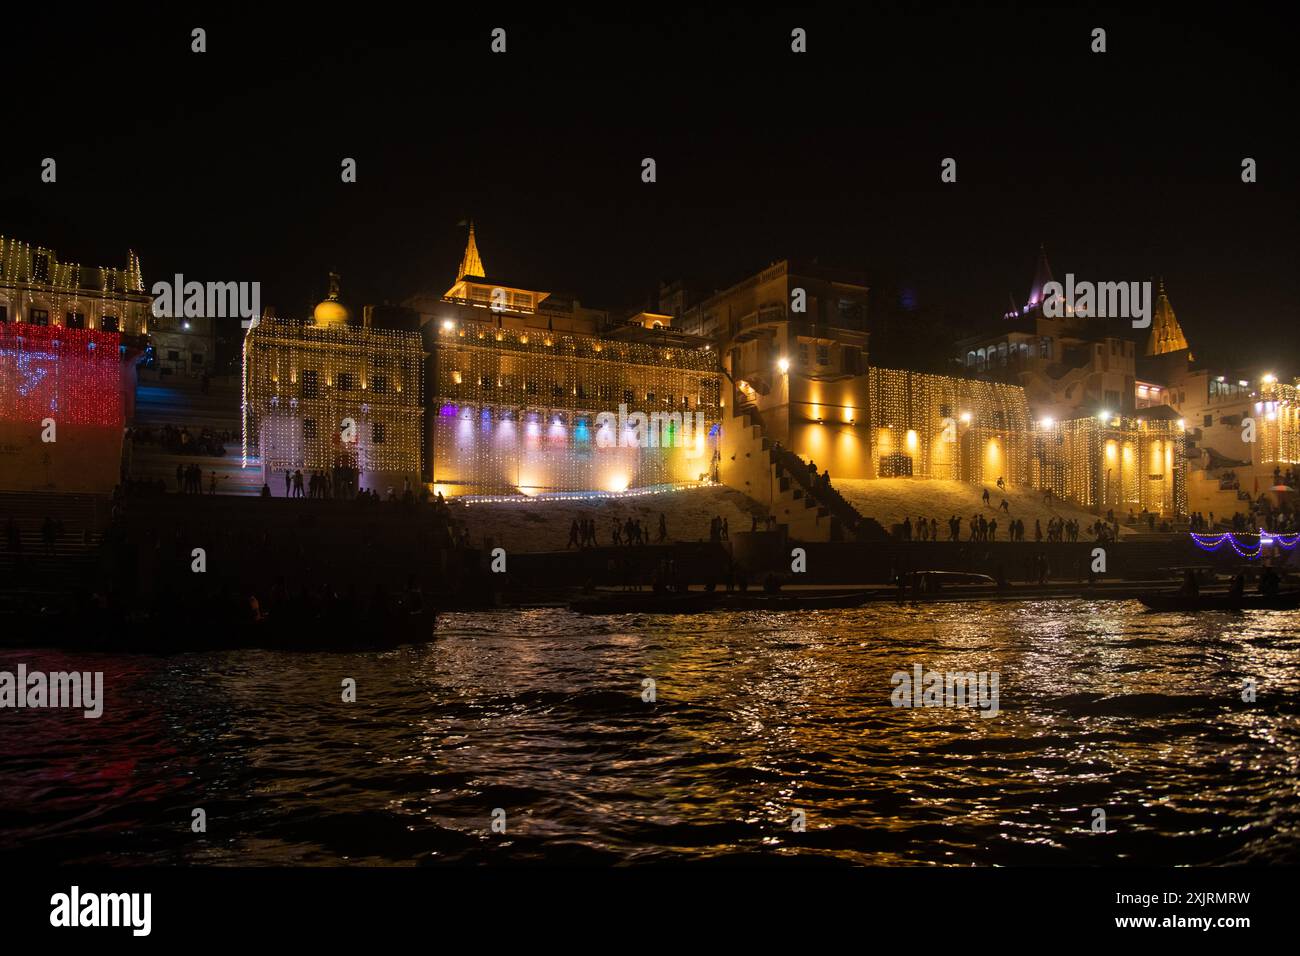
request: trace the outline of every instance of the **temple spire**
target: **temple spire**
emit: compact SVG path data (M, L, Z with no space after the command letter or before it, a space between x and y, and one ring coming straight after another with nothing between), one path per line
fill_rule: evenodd
M1145 353L1148 357L1189 349L1187 341L1164 289L1162 277L1158 281L1158 291L1150 333L1147 341Z
M473 220L469 224L469 232L467 245L457 278L458 280L467 276L484 278L486 274L476 243Z
M1034 277L1027 304L1030 309L1034 308L1042 304L1044 286L1053 281L1052 271L1045 250L1045 244L1040 243L1040 249Z

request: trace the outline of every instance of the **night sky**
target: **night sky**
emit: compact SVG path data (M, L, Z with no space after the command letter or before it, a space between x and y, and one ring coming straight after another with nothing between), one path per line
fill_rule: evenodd
M1041 241L1059 278L1136 281L1161 275L1198 358L1300 373L1292 38L1271 10L1241 7L1149 13L880 5L857 10L691 12L658 5L611 4L568 15L541 4L520 12L473 3L471 17L436 4L272 11L269 4L146 8L114 14L6 14L7 128L17 133L0 153L0 233L54 248L65 261L121 266L135 247L150 285L177 272L201 281L257 280L282 315L301 315L325 293L327 270L341 271L345 300L356 306L449 286L465 240L458 221L473 217L489 275L616 310L651 306L659 281L685 277L719 288L784 256L808 257L866 274L875 316L898 315L912 302L917 322L971 330L995 325L1011 294L1024 301ZM1259 183L1243 185L1239 167L1244 156L1257 159ZM809 53L790 53L790 29L808 29ZM1092 27L1108 28L1108 53L1089 52ZM489 31L506 27L508 53L489 53ZM940 160L958 159L958 184L940 183ZM40 183L42 157L57 158L58 184ZM190 29L208 30L208 53L190 53ZM358 160L358 183L340 182L342 157ZM657 160L658 183L641 183L640 160Z

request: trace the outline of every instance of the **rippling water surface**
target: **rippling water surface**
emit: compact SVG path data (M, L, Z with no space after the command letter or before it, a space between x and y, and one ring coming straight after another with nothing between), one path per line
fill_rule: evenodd
M104 717L88 721L78 712L0 710L0 852L57 861L123 863L304 864L534 861L616 863L713 859L752 863L781 857L877 864L1025 864L1297 862L1300 858L1300 613L1149 615L1132 603L1076 601L683 617L583 617L559 610L446 615L429 645L371 654L205 653L171 657L78 655L41 650L0 652L0 668L103 670L107 700ZM893 708L890 675L917 663L938 669L1000 672L1000 714L989 720L970 710ZM191 811L206 810L208 833L191 833ZM357 680L357 703L340 700L345 677ZM1093 808L1105 809L1108 833L1092 832ZM506 834L490 832L496 808L506 811ZM656 681L656 701L642 701L644 679ZM1246 680L1257 681L1258 700L1241 700ZM795 810L806 815L806 832L791 829Z

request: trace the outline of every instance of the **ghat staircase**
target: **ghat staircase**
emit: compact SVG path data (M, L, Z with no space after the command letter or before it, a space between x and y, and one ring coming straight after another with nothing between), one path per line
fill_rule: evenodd
M179 454L168 451L156 444L135 442L127 449L129 476L134 479L163 480L168 492L177 492L176 466L199 465L203 475L202 491L207 492L211 478L215 472L217 494L252 496L259 495L262 483L260 461L255 457L248 458L248 467L241 467L241 444L240 395L238 383L213 380L205 393L197 383L186 381L170 381L166 383L142 382L137 386L134 427L158 430L165 425L184 428L197 437L204 427L214 431L229 431L234 439L224 446L224 456ZM283 489L272 489L278 495Z
M857 540L884 540L888 536L876 520L863 516L830 485L814 478L807 462L766 435L760 416L753 406L736 407L724 430L725 438L721 464L723 481L766 505L779 524L784 525L791 539L814 542Z

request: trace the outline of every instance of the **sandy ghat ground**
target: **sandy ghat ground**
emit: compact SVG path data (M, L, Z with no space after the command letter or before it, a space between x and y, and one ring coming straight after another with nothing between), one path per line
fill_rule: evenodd
M962 540L969 538L969 520L975 513L998 522L998 538L1005 540L1007 527L1012 519L1022 519L1026 526L1026 540L1033 541L1035 520L1041 522L1045 538L1049 519L1077 519L1081 524L1080 540L1091 540L1092 534L1083 530L1097 521L1097 515L1055 498L1050 504L1044 502L1042 493L1031 489L1009 489L1004 493L989 484L990 504L986 507L982 501L983 486L948 480L932 479L886 478L882 479L833 479L833 486L863 515L874 518L888 530L908 516L915 525L919 516L939 521L940 541L948 538L947 520L954 514L962 518ZM1127 512L1115 516L1121 523L1121 536L1132 533L1125 526ZM1009 502L1009 515L999 508L1003 497Z
M531 501L472 504L456 508L455 516L467 526L473 543L480 545L486 535L496 544L515 551L556 551L565 549L572 521L584 518L595 518L598 545L611 545L613 521L640 520L652 543L657 542L659 514L666 515L668 542L708 541L711 520L715 515L725 518L731 531L748 531L751 527L750 512L763 510L740 492L719 485L652 494L583 501Z

